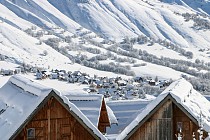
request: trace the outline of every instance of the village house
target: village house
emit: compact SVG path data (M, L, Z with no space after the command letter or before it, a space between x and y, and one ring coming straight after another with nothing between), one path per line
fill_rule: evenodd
M98 93L98 89L96 87L98 86L94 83L92 83L89 85L89 89L88 90L87 89L88 93L94 94L97 94Z
M2 75L7 76L9 76L14 74L14 71L12 70L2 70Z
M21 69L19 68L15 68L14 74L20 74L21 73Z
M58 79L58 75L59 77L58 73L54 72L52 72L50 76L51 79Z
M36 79L40 80L45 79L49 77L50 77L51 73L45 70L37 70L36 75Z
M11 77L7 83L2 87L0 89L0 136L1 140L6 140L11 139L18 140L31 139L54 140L62 139L63 140L84 140L84 138L87 140L100 139L104 140L106 139L102 134L82 112L64 95L57 91L51 88L48 88L18 75L16 75Z
M134 81L140 83L144 81L144 79L142 77L138 76L134 78Z
M184 79L181 79L171 84L163 93L162 93L155 99L151 102L143 109L139 111L137 117L133 118L132 122L118 132L120 132L116 139L119 140L127 139L132 140L179 140L177 139L184 140L191 140L194 138L197 140L201 138L204 139L208 136L208 132L210 131L210 118L209 120L210 112L210 102L202 95L193 89L192 85ZM114 112L115 114L115 109L112 109ZM116 115L117 119L119 117ZM120 125L120 120L118 124Z

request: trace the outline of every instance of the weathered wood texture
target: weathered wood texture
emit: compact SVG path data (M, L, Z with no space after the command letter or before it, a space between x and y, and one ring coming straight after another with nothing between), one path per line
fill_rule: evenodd
M100 113L99 121L98 128L100 132L105 133L106 133L106 127L109 127L110 125L110 123L107 110L106 107L106 105L104 99L103 99Z
M180 127L181 128L183 136L183 140L192 140L192 136L193 132L195 133L196 137L197 140L198 138L199 140L197 131L199 128L199 126L195 124L191 119L190 121L190 117L189 119L186 114L180 110L177 106L173 105L173 111L174 117L173 121L174 125L173 124L174 128L174 134L176 134L180 131ZM204 137L208 136L207 135L206 131L205 133L204 131ZM175 140L175 135L174 138Z
M184 137L183 140L192 140L192 133L195 132L197 133L198 127L198 126L189 119L185 113L180 110L171 100L167 100L152 116L130 136L129 140L177 140L176 136L174 135L178 133L178 128L176 128L182 126L182 132ZM198 135L196 134L196 139L198 139Z
M38 112L33 118L25 127L21 132L15 139L16 140L27 140L27 129L30 128L35 128L35 136L34 140L85 140L83 139L90 140L94 140L94 137L76 120L73 115L70 114L56 99L52 97Z
M171 122L172 118L172 103L171 101L167 101L159 110L157 110L155 114L154 114L139 128L137 130L130 138L130 140L158 140L171 139L171 131L172 126Z

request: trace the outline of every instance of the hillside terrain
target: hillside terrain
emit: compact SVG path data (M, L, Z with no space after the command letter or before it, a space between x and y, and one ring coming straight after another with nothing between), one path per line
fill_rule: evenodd
M61 1L51 0L42 1L34 0L0 0L0 64L1 74L6 69L12 69L14 64L30 68L49 69L63 69L71 71L80 71L85 72L91 75L96 75L112 77L121 76L128 78L135 76L149 77L163 79L177 79L181 77L185 77L193 84L194 88L205 93L209 93L210 65L210 1L206 0L129 0L59 0Z

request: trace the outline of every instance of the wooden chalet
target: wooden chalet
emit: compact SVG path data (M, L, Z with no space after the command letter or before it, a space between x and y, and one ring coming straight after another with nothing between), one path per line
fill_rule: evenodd
M67 97L62 95L58 92L50 88L45 87L34 82L28 79L22 77L18 75L14 75L0 90L0 140L7 140L9 139L14 140L26 140L28 139L33 140L37 139L42 140L85 140L106 139L98 129L91 122L74 104L69 101Z
M143 109L135 119L122 131L116 139L119 140L125 139L134 140L177 140L178 135L182 135L182 140L192 140L194 136L194 138L199 139L199 135L198 130L203 129L203 134L202 139L205 139L207 137L207 133L210 129L210 122L209 118L210 114L210 102L203 96L199 93L193 89L192 85L183 79L181 79L171 84L162 94L160 94L157 98L147 105L145 109Z

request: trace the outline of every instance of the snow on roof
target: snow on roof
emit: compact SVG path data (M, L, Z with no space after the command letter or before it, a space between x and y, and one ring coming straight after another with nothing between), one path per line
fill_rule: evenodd
M69 106L71 111L72 111L77 115L78 115L80 119L82 119L83 122L92 130L93 130L93 133L97 135L101 140L106 140L107 138L98 130L97 126L96 126L89 120L87 116L85 116L83 112L79 110L77 106L71 102L69 100L67 97L68 96L61 96L62 100L63 98L64 103L65 103Z
M52 89L48 88L47 88L22 77L18 75L11 77L5 85L1 88L0 89L0 138L4 140L9 139L21 125L36 108Z
M118 83L126 84L128 83L124 80L118 80Z
M112 134L119 134L127 125L131 123L134 118L138 115L149 102L150 101L138 100L120 100L118 101L107 101L107 106L109 106L113 111L113 112L117 119L118 123L118 125L112 125L111 128L107 128L107 134L108 136Z
M97 127L98 127L99 120L101 107L103 98L103 95L99 94L83 94L75 93L77 94L69 93L65 93L65 95L69 100L70 102L74 103L85 116ZM106 107L110 123L113 124L119 123L118 122L112 110L106 104Z
M118 124L118 122L116 116L115 117L114 113L111 108L107 105L106 107L108 114L110 123L113 124Z
M103 95L97 94L90 94L76 93L77 94L71 93L67 93L69 94L64 94L70 99L68 100L75 101L94 101L101 102L103 99Z
M99 120L101 107L103 98L103 96L98 94L70 94L65 96L69 99L69 101L76 105L83 114L85 114L86 117L92 122L94 126L98 127Z
M36 96L39 96L45 92L49 93L50 90L52 90L52 88L47 88L49 87L44 86L33 81L25 78L19 75L14 75L16 76L12 76L9 80L10 82L20 88L26 92L30 93Z
M119 140L123 139L140 123L156 106L169 95L171 95L171 97L175 99L175 101L183 107L188 113L192 115L197 122L200 122L200 115L202 111L202 120L204 130L208 132L210 129L210 102L202 95L198 92L194 90L191 84L184 79L180 79L174 82L154 100L149 104L147 105L145 109L142 110L142 113L138 113L140 114L126 127L116 139Z
M19 128L27 119L31 114L38 106L49 94L52 90L69 106L70 110L74 112L100 139L106 139L101 133L81 111L72 103L69 100L65 95L61 95L61 93L50 88L41 85L23 77L19 75L14 75L16 76L12 76L4 86L0 88L0 138L4 140L9 139Z

